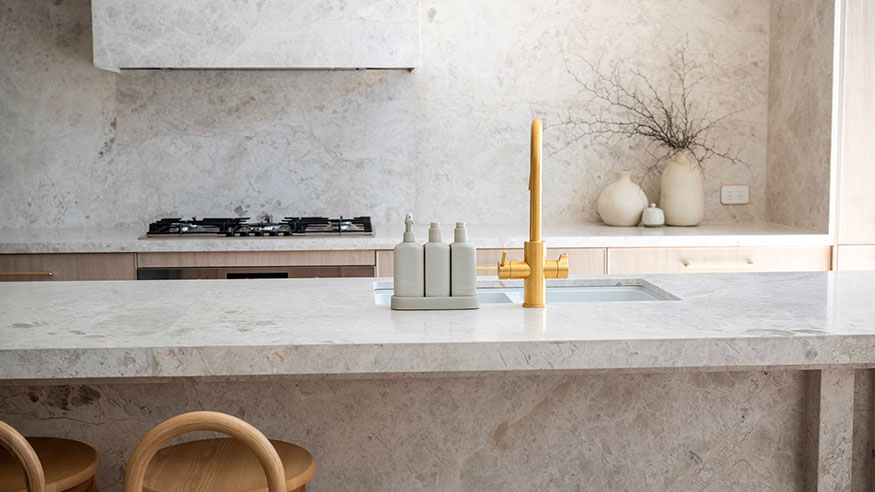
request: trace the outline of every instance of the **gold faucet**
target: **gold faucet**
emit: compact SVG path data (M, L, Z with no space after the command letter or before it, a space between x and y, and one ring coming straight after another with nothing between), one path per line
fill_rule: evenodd
M524 286L524 300L523 307L536 308L546 307L546 278L568 278L568 260L566 254L561 254L557 261L545 261L546 245L541 240L541 193L542 189L541 148L542 120L536 117L532 122L531 137L531 163L529 183L530 197L530 215L529 220L530 236L524 247L524 261L506 261L507 252L503 251L501 260L498 265L498 278L503 279L525 279Z

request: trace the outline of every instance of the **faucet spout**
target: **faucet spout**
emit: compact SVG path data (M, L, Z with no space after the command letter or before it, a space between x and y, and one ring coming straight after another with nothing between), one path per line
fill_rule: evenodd
M541 216L542 174L541 149L542 121L539 117L532 120L529 189L530 193L529 240L524 243L524 261L506 261L506 250L498 266L498 276L503 279L512 278L525 278L523 307L532 308L542 308L546 306L546 278L568 278L568 263L567 256L563 254L556 261L549 261L545 259L546 248L545 243L541 241Z
M536 118L532 121L531 136L531 144L530 175L529 185L530 195L530 242L539 242L541 234L541 214L542 174L541 155L542 119Z

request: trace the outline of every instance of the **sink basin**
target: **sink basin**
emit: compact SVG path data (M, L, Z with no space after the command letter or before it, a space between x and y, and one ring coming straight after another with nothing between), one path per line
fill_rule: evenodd
M546 295L548 303L589 302L628 302L678 300L678 298L642 279L573 279L556 282L556 284L548 283ZM478 281L477 293L481 304L522 304L524 297L522 281ZM389 305L393 294L392 282L375 282L374 296L376 305Z

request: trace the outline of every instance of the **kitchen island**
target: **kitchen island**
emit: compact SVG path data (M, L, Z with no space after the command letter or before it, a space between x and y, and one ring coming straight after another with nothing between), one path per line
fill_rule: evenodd
M641 302L556 303L541 311L508 304L484 304L478 311L396 312L374 304L373 279L340 279L183 281L0 284L0 418L28 433L68 436L89 442L102 453L101 490L120 490L122 467L138 439L157 421L194 408L224 411L244 417L270 436L298 443L314 453L320 466L311 490L868 490L871 485L872 370L875 365L875 273L777 273L636 276L634 281L672 300ZM629 282L625 277L570 278L573 284Z

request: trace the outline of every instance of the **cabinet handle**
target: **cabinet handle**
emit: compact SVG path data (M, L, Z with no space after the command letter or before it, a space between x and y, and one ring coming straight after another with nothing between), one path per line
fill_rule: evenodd
M732 268L749 268L754 266L755 264L753 260L747 260L747 263L725 264L693 264L688 261L684 261L683 264L684 267L690 269L709 269Z
M24 276L44 276L48 277L53 276L53 272L49 271L47 272L18 272L0 273L0 277Z

